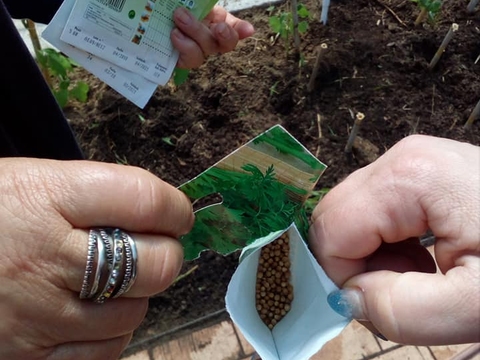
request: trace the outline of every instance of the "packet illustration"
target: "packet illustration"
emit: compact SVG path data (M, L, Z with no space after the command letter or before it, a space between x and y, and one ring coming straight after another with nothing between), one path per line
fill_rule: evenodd
M220 200L197 211L194 227L191 232L181 238L186 260L196 259L201 252L208 249L225 255L242 249L239 265L230 282L226 296L226 307L232 319L263 360L306 360L318 351L328 341L340 333L350 321L331 310L327 302L327 295L337 288L328 277L308 249L307 238L309 223L304 205L326 167L280 125L276 125L247 143L193 179L178 187L194 202L212 196Z

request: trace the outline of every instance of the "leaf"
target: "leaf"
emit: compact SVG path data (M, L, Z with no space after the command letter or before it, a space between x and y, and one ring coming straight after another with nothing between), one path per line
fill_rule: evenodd
M269 23L272 29L275 33L281 33L282 27L282 23L279 17L275 16L273 16L269 18Z
M43 68L47 68L48 66L48 56L43 52L45 51L41 50L36 53L36 58L38 62Z
M86 82L79 81L71 91L70 89L70 95L74 97L76 99L81 102L86 102L88 98L89 86Z
M68 90L68 89L70 85L70 80L67 78L63 79L61 79L59 83L59 89L62 90Z
M59 104L60 107L63 108L67 105L68 101L68 90L66 89L61 89L57 91L55 91L53 92L58 104Z
M165 143L172 146L176 146L175 145L172 141L171 137L163 137L161 140Z
M298 25L298 29L299 33L305 33L307 31L308 27L308 22L304 21L300 21Z
M302 18L308 18L310 14L308 10L304 4L298 4L297 11L299 17Z
M189 70L188 69L184 69L176 68L174 71L173 79L176 86L178 86L186 82L188 78L189 72Z
M63 58L54 53L50 53L49 55L48 53L48 68L51 69L52 73L57 76L64 78L68 77L67 76L67 72L71 70L71 64Z

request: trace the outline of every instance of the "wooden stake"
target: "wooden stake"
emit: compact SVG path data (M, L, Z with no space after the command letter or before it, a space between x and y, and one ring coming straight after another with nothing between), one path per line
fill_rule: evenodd
M298 28L299 23L298 10L298 5L297 0L291 0L291 7L293 23L293 31L294 45L296 49L297 53L300 53L300 40Z
M30 39L31 39L33 48L36 55L42 50L41 44L39 38L36 28L35 24L32 20L28 19L23 19L22 22L24 26L25 26L29 33ZM38 62L41 71L45 80L49 86L51 89L52 87L52 81L51 81L49 69Z
M347 153L351 153L353 144L356 136L357 136L358 132L363 120L364 120L365 116L362 112L358 112L355 117L355 120L354 125L351 132L344 150Z
M475 10L475 8L478 4L479 0L471 0L467 6L467 12L469 13L473 13Z
M428 66L429 70L433 69L437 63L444 52L448 44L451 40L452 39L454 34L459 28L458 24L454 23L453 23L450 28L446 35L437 51Z
M467 121L464 126L465 129L470 129L475 119L479 118L480 116L480 100L479 100L469 117Z
M321 61L323 55L328 48L328 46L326 43L322 43L321 45L317 47L317 55L315 63L312 72L309 82L307 86L307 90L308 92L312 92L314 90L315 80L317 76Z

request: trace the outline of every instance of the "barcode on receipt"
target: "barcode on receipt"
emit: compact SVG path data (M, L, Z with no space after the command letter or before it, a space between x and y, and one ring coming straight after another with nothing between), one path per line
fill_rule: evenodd
M118 12L121 12L124 6L126 0L97 0L97 2L98 2L109 7L110 8Z

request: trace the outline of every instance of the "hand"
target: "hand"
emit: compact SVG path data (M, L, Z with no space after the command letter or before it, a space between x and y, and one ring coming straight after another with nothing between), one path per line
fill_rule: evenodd
M141 323L148 306L148 297L165 289L177 276L183 261L182 247L176 239L190 230L194 219L191 205L184 194L144 170L132 167L83 161L73 162L21 159L1 159L0 167L0 359L89 359L116 359L129 341L133 330ZM87 258L88 228L99 226L121 227L135 239L138 256L136 281L130 291L117 299L108 299L103 305L79 299Z
M239 40L252 36L254 33L254 29L252 25L246 21L237 18L229 13L223 8L216 5L203 21L196 20L190 12L182 6L174 11L174 20L176 27L171 34L171 39L174 46L181 53L176 67L183 68L196 68L203 64L206 58L210 55L229 52L235 48Z
M343 289L328 296L330 305L342 315L365 321L368 328L375 327L380 335L399 343L419 345L433 345L476 342L480 341L480 147L445 139L423 136L412 136L402 140L375 162L355 172L327 194L314 210L309 242L317 259L330 278ZM435 273L435 265L425 249L412 239L423 234L428 228L436 235L435 256L439 271Z

